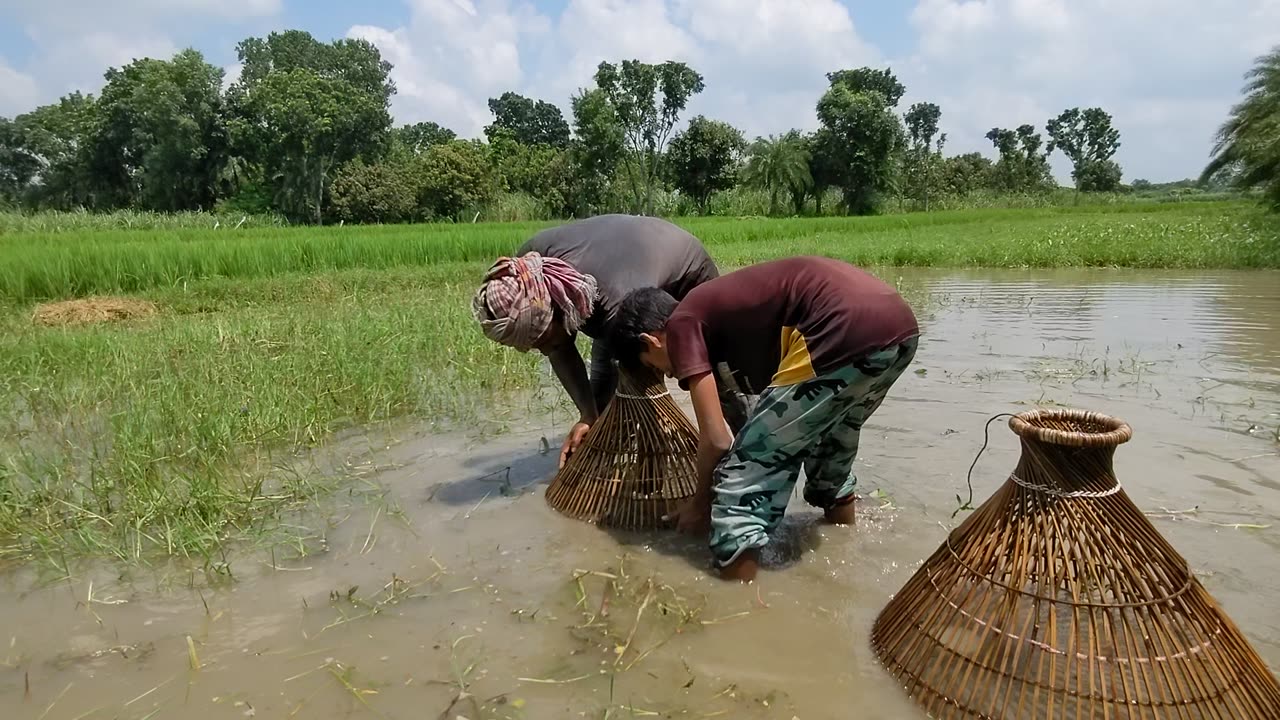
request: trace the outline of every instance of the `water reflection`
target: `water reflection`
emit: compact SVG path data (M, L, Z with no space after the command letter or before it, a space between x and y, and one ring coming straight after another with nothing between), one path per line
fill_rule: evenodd
M1038 381L1070 381L1075 390L1103 389L1131 396L1144 392L1190 406L1178 410L1219 416L1219 427L1260 431L1268 419L1280 418L1280 325L1280 279L1275 272L1166 272L1094 270L944 272L935 270L900 270L903 285L924 299L926 331L933 342L945 345L945 364L967 367L972 375L993 370L1023 373Z

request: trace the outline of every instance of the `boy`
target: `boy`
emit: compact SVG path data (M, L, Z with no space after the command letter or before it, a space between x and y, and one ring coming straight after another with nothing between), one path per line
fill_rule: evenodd
M613 340L623 363L639 362L675 378L691 395L699 428L698 491L675 515L679 531L709 532L713 560L723 578L751 581L757 573L759 553L780 521L802 466L806 473L805 501L824 510L828 522L851 524L856 479L850 474L862 427L915 356L920 329L910 307L891 286L848 263L821 257L796 257L754 265L701 284L679 301L657 288L638 289L622 302ZM761 396L736 438L728 431L717 401L717 378L747 393Z
M548 357L554 372L581 414L567 435L559 457L562 468L616 392L616 376L607 336L622 299L633 290L652 285L678 299L698 285L719 275L718 269L698 239L680 227L659 218L614 214L574 221L536 233L516 251L515 257L500 257L488 271L472 302L473 315L488 338L523 352L536 349ZM731 424L737 429L746 419L745 400L726 394L720 399ZM590 376L574 341L579 330L592 339Z

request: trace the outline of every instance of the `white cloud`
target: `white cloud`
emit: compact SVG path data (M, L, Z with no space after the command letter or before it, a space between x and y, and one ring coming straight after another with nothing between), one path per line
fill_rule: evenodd
M31 109L36 103L39 96L39 90L35 79L10 67L0 57L0 116L13 116Z
M857 35L853 20L845 6L834 0L674 0L678 18L685 21L697 40L713 47L735 64L746 62L753 68L769 72L778 69L810 69L817 67L833 70L852 62L865 60L869 50Z
M918 37L915 53L895 65L910 94L904 101L931 100L940 104L951 151L979 150L994 154L983 134L993 126L1011 127L1030 122L1042 130L1047 119L1068 107L1098 105L1112 113L1123 143L1117 155L1127 178L1173 179L1196 175L1207 158L1213 133L1239 95L1241 77L1256 56L1280 40L1280 4L1274 0L1220 0L1214 3L1177 0L919 0L910 18ZM1060 180L1069 181L1069 165L1058 155L1054 165Z
M24 94L21 105L10 110L15 113L24 112L75 90L97 93L104 82L103 74L110 67L118 67L142 57L168 58L180 49L174 38L178 28L189 28L193 22L226 23L273 16L282 9L283 0L132 0L108 3L91 0L46 0L42 2L0 0L0 20L22 28L33 47L22 67L22 73L35 84L36 92Z
M695 62L698 50L689 32L673 23L665 0L570 0L558 23L557 41L562 54L556 66L545 68L545 72L554 79L547 90L566 95L583 86L588 86L600 62L636 59L645 62L662 62L668 60Z
M225 93L232 85L239 81L244 65L238 62L222 67L223 73L222 88Z
M40 102L48 102L73 91L97 92L105 81L103 75L108 68L123 66L138 58L149 57L168 58L178 51L178 47L162 34L116 31L108 27L77 31L73 39L60 32L34 28L28 33L38 50L30 65L30 74L39 79Z
M860 37L847 7L835 0L674 0L677 18L687 25L701 51L697 67L706 76L707 90L691 104L690 110L735 123L749 137L780 132L795 127L808 129L816 126L815 104L828 85L825 74L839 69L878 64L879 52Z
M399 122L435 121L465 136L477 135L490 119L486 99L522 86L525 78L520 49L522 37L544 33L550 24L530 6L498 0L411 0L409 24L395 29L361 25L350 28L348 37L365 39L377 45L385 58L394 65L393 76L398 91L392 105Z
M877 53L859 37L846 7L833 0L570 0L556 25L556 50L539 57L541 67L529 89L568 110L568 98L581 87L589 87L599 62L635 59L647 62L684 61L705 76L705 91L691 100L685 118L699 113L734 123L750 137L815 124L814 107L826 85L825 72L875 62Z

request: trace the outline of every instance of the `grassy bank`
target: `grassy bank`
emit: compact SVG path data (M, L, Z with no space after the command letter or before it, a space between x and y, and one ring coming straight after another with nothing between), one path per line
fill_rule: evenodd
M321 443L337 431L404 415L437 421L472 421L542 382L538 357L509 352L481 338L470 319L468 301L476 279L495 254L509 251L544 223L513 225L26 234L0 236L0 335L0 557L55 557L64 552L101 554L135 561L157 553L210 558L225 542L280 530L277 518L319 496L313 475L295 472L296 451ZM756 220L699 219L679 220L705 240L725 268L783 255L818 252L869 265L1225 267L1280 267L1277 233L1251 209L1232 204L960 212L862 219ZM36 301L120 291L156 303L161 312L151 319L77 328L45 328L30 322Z
M8 312L0 322L6 340L0 355L0 395L7 411L0 420L0 535L9 539L0 556L85 551L135 560L155 551L206 558L226 540L280 529L263 521L315 498L314 477L291 471L300 451L321 442L337 430L410 414L443 422L476 420L483 401L529 388L538 381L536 357L508 352L475 336L466 307L476 266L446 265L424 271L358 271L246 281L210 280L178 288L156 288L140 295L164 308L158 317L139 322L61 329L34 326L24 312Z
M818 252L866 265L1019 267L1092 266L1243 268L1280 266L1277 222L1240 203L1148 204L1072 208L960 211L864 218L733 219L691 218L677 220L706 243L718 260L731 264L786 254ZM0 268L0 299L19 303L111 292L134 293L156 287L174 287L209 277L247 279L351 269L390 269L458 262L483 262L513 250L532 233L550 223L391 226L326 228L172 229L62 233L22 233L0 236L0 248L7 260Z

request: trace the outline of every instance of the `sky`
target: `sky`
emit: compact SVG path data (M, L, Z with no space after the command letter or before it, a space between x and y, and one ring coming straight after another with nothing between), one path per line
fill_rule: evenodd
M140 57L165 57L191 46L236 77L236 42L276 30L301 28L324 40L345 37L369 39L393 65L398 91L391 106L397 122L434 121L472 138L490 121L486 100L509 90L554 102L568 113L570 95L589 84L600 60L685 61L705 76L706 90L691 101L684 119L700 114L732 123L750 137L816 127L815 104L826 86L825 72L858 66L890 67L907 89L899 111L920 100L940 105L947 154L975 151L994 157L987 130L1030 123L1040 127L1065 108L1099 106L1110 112L1122 136L1118 159L1127 179L1175 180L1198 175L1211 151L1215 131L1240 96L1244 74L1258 56L1280 43L1280 0L718 0L210 0L0 0L0 117L19 114L77 89L97 93L105 70ZM1055 175L1067 183L1070 165L1055 153Z

